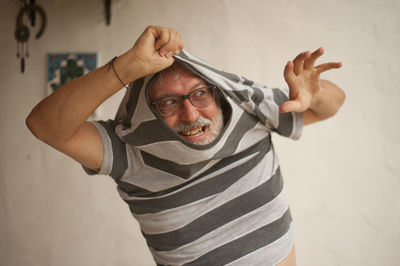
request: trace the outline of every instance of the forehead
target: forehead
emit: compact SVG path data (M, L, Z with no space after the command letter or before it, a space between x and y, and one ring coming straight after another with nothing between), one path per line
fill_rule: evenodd
M151 85L149 89L149 94L150 100L169 94L186 94L192 90L198 88L198 86L205 85L207 84L203 79L197 76L189 70L182 66L176 63L175 62L172 66L159 73Z

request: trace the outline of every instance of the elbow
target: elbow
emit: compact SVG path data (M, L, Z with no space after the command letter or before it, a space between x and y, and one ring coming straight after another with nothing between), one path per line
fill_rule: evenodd
M338 92L338 96L336 102L336 106L337 106L335 111L334 114L335 115L339 110L344 103L346 98L346 94L345 93L342 89L339 89Z
M32 120L31 115L28 115L28 116L25 121L26 126L31 132L32 134L33 132L33 124Z
M34 136L38 139L44 142L45 142L48 137L49 133L46 131L50 130L45 126L49 123L44 118L43 120L43 115L40 111L40 107L36 106L30 113L27 117L25 121L25 123L27 127Z
M27 117L25 121L27 127L34 136L41 141L50 145L50 146L54 146L55 143L60 143L69 141L73 135L69 130L66 134L65 130L61 130L59 124L56 122L58 118L48 118L41 110L41 106L36 106Z
M338 94L340 94L338 98L339 98L338 100L339 104L338 102L339 108L343 105L344 101L345 103L346 96L345 92L341 89L340 88L340 93Z
M336 115L339 111L342 105L344 104L346 97L345 93L341 90L340 89L339 93L338 93L333 106L334 106L329 114L325 115L327 116L322 119L325 119L330 118Z
M25 123L27 127L34 136L39 139L42 139L41 133L40 124L35 114L35 109L31 111L31 112L28 116L25 121Z

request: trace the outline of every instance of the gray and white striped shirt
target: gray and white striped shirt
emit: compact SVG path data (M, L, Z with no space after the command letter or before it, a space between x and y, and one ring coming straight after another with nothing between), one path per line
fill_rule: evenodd
M271 89L253 82L243 77L222 71L191 55L185 50L175 57L177 61L209 83L217 86L223 94L229 115L222 132L214 141L206 145L196 145L178 136L149 105L146 88L153 75L134 81L127 91L114 120L93 122L102 136L104 148L104 159L99 174L110 175L118 185L118 191L139 223L144 236L156 262L160 265L275 265L288 255L293 241L293 232L290 213L278 160L271 141L271 132L295 139L300 137L303 123L301 113L279 113L279 105L287 100L288 90ZM92 170L86 169L89 174L96 174Z

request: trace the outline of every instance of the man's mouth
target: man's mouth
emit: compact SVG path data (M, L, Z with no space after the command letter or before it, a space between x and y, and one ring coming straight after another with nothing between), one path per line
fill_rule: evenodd
M213 132L215 126L211 120L206 118L200 117L195 122L191 123L181 123L172 129L178 134L178 135L186 140L195 144L202 145L208 144L214 140L220 131L220 126L218 126L218 132ZM218 116L222 122L222 112L220 112L221 115ZM220 121L217 118L216 121Z
M183 131L179 132L180 135L184 137L199 136L203 134L206 130L207 126L202 126L193 128Z

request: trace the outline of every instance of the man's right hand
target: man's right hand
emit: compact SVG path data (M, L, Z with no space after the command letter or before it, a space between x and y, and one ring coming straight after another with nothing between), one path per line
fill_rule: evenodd
M174 61L172 55L180 53L184 46L180 33L174 29L158 26L148 26L138 39L134 45L126 54L130 58L132 63L126 70L131 73L135 73L135 79L139 76L141 77L158 72L170 66ZM127 80L127 82L133 81L131 75Z

